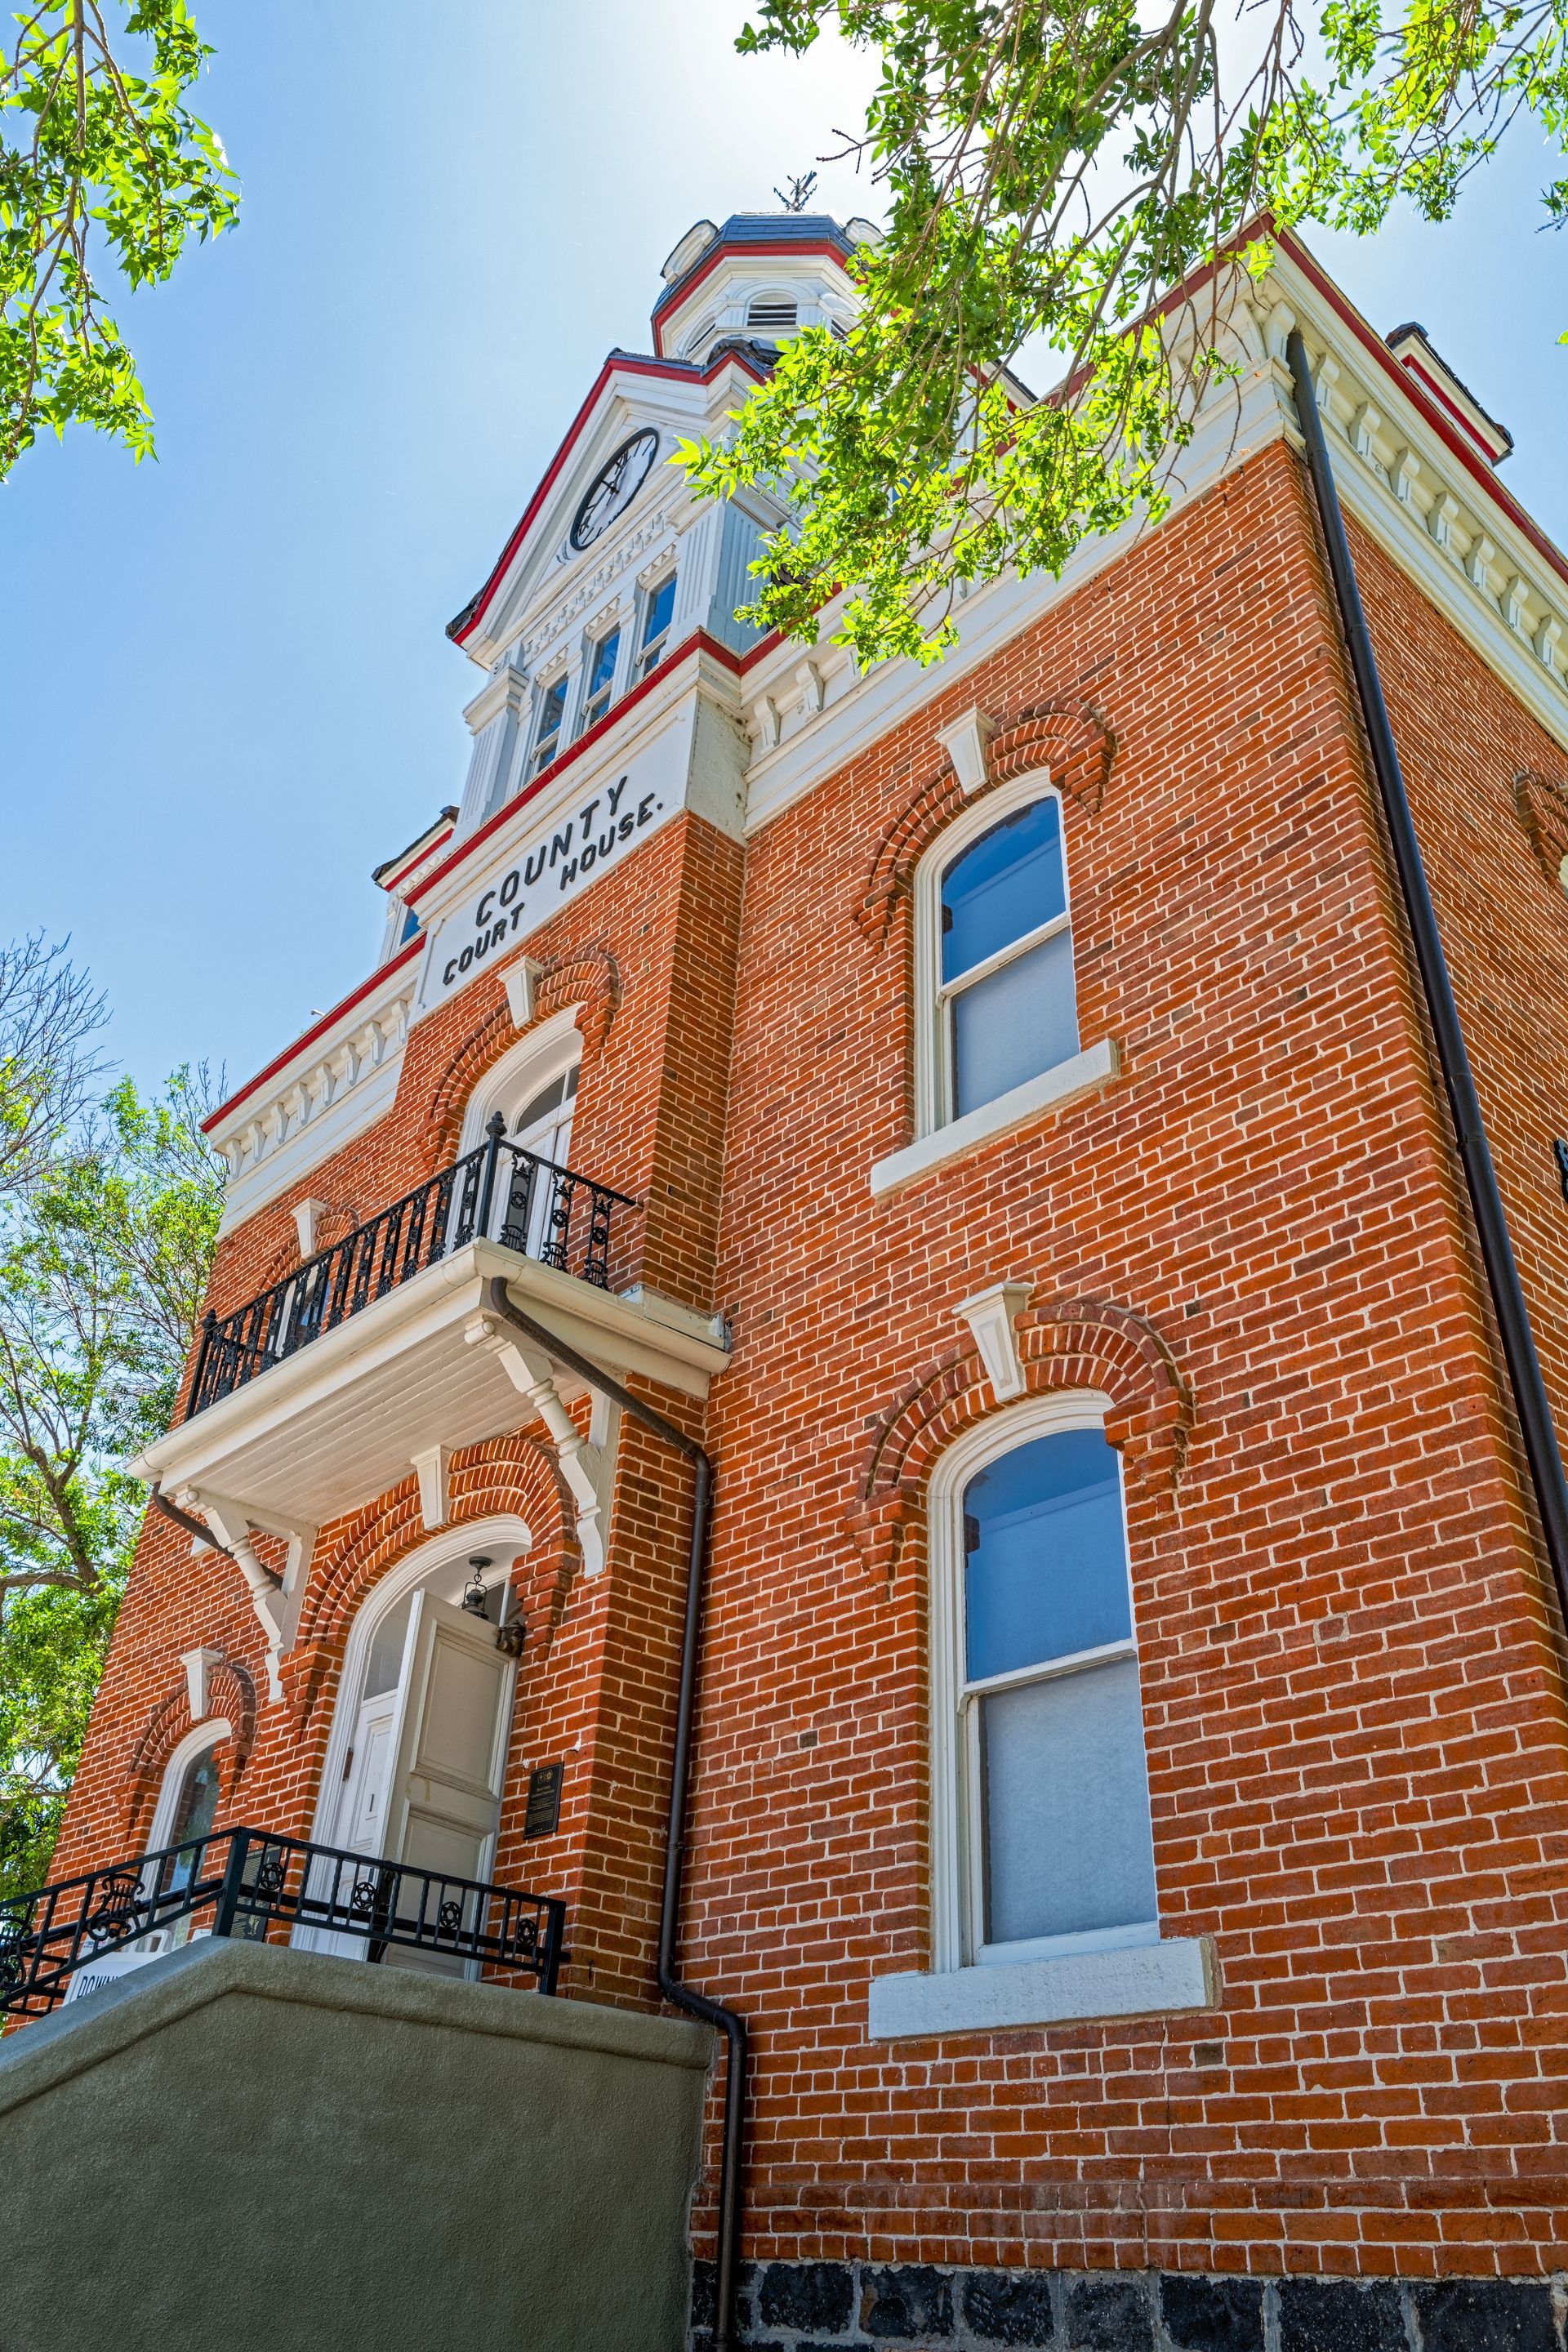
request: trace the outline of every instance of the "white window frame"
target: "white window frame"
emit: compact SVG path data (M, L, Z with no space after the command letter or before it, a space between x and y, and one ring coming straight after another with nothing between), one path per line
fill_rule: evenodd
M983 1943L983 1845L979 1761L979 1698L992 1691L1058 1676L1139 1654L1122 1485L1123 1557L1129 1576L1129 1639L970 1685L965 1675L963 1496L971 1478L988 1465L1039 1437L1077 1430L1102 1431L1112 1400L1099 1391L1080 1390L1024 1399L978 1423L942 1453L929 1486L931 1863L932 1966L935 1971L1018 1963L1158 1942L1159 1919L995 1946Z
M183 1783L189 1766L198 1757L233 1736L231 1724L226 1717L205 1717L184 1737L167 1759L143 1851L152 1853L168 1844Z
M628 652L627 614L618 600L614 606L597 615L583 637L578 714L574 730L574 740L609 716L624 692ZM619 635L614 664L606 685L605 708L595 718L589 715L591 682L595 661L602 646L613 635Z
M663 633L651 648L645 646L642 641L647 616L654 602L666 586L675 582L679 594L679 573L677 564L667 563L651 580L640 586L635 611L634 643L632 656L633 683L640 684L660 662L668 650L675 622L674 604Z
M495 1063L475 1088L466 1107L458 1146L459 1158L483 1142L489 1118L499 1110L506 1119L510 1137L515 1113L560 1073L582 1061L583 1037L577 1024L581 1005L574 1004L561 1010L531 1030Z
M915 875L915 1126L919 1139L955 1122L948 1006L955 995L1073 925L1063 795L1043 768L1016 778L966 808L947 824L921 859ZM942 966L942 886L946 870L977 840L1007 817L1047 797L1058 801L1065 910L949 982L943 980ZM982 1120L992 1107L985 1103L964 1116ZM1037 1087L1044 1073L1024 1083Z
M552 674L537 681L526 769L527 779L531 780L563 751L570 741L571 687L569 667L563 666ZM546 704L550 696L558 686L563 689L560 719L552 740L552 748L548 759L542 761L540 755L542 745L542 729Z

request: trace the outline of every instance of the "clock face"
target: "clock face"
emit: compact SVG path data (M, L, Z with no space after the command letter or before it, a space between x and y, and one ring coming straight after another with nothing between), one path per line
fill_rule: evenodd
M579 506L569 534L571 546L579 552L586 549L616 520L633 499L650 469L658 447L658 432L649 426L634 434L612 454L589 487Z

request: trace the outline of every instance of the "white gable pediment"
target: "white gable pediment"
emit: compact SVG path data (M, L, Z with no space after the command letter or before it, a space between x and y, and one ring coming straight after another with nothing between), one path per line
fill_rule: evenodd
M616 580L635 574L655 557L660 538L674 539L674 513L686 500L684 476L671 462L679 441L703 433L713 421L713 389L695 374L650 362L612 363L590 404L574 425L528 510L495 578L481 596L479 622L462 642L471 658L489 668L508 646L515 646L529 669L548 654L549 643L575 618L592 619L595 600L608 598ZM618 453L645 433L657 436L657 446L632 495L585 548L573 545L572 530L587 499Z

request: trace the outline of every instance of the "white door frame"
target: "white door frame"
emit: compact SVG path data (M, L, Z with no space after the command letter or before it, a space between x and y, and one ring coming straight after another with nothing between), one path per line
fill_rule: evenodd
M404 1597L447 1567L457 1572L454 1598L461 1587L469 1554L485 1551L507 1557L500 1571L504 1581L514 1561L531 1549L532 1535L525 1520L514 1514L500 1514L440 1531L387 1570L366 1597L353 1619L339 1680L310 1839L313 1843L334 1847L342 1843L334 1835L344 1786L345 1765L361 1711L360 1692L369 1663L370 1648L378 1624Z

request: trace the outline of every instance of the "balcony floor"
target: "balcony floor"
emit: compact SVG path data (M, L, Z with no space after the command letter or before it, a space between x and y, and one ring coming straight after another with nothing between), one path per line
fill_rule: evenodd
M729 1358L709 1324L689 1310L650 1295L618 1297L497 1244L478 1241L445 1258L167 1433L130 1465L139 1477L231 1500L265 1524L321 1526L410 1476L415 1455L438 1445L456 1450L520 1426L531 1412L493 1349L465 1337L482 1311L485 1281L504 1276L517 1303L579 1350L617 1375L642 1374L698 1399Z

